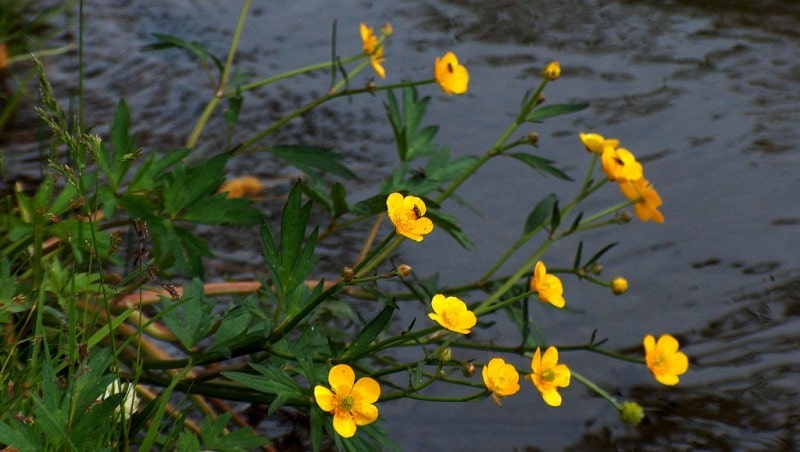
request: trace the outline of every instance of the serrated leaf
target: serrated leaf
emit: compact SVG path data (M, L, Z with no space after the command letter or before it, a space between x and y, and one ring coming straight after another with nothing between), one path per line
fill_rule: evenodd
M228 198L226 194L222 193L203 199L186 208L176 219L187 221L200 224L215 225L225 224L232 225L254 225L258 223L261 217L260 212L252 206L252 202L248 199L238 198Z
M583 110L589 106L588 104L554 104L550 105L544 105L531 112L526 121L537 122L546 119Z
M550 194L539 201L527 218L523 232L523 235L530 233L542 225L551 214L553 210L553 206L557 203L557 199L554 194Z
M172 172L168 175L164 192L164 206L172 217L177 216L183 210L196 203L200 200L213 194L225 180L224 168L229 156L223 153L203 162L192 168L187 168L181 164Z
M562 171L556 168L552 165L554 162L550 160L530 154L524 153L505 153L504 155L514 158L526 164L536 170L553 176L563 180L572 181L572 179Z
M186 349L190 349L208 334L216 321L213 311L215 304L212 300L205 300L203 283L200 279L194 278L185 289L179 307L175 309L164 309L162 318L165 324ZM166 303L176 303L172 300L167 300Z
M385 329L389 322L394 311L394 307L390 306L386 306L378 315L363 328L350 345L341 359L347 361L360 356L368 347L377 336Z
M354 178L355 174L339 162L343 159L343 155L335 152L328 148L303 145L282 145L266 148L266 151L276 155L284 159L308 175L315 175L320 171L327 172L343 178L350 179Z
M351 213L355 215L372 215L387 211L387 207L386 203L387 195L379 194L358 202L351 207Z

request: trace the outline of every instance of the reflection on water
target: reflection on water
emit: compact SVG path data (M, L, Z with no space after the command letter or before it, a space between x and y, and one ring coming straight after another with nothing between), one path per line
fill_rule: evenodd
M279 8L267 1L257 6L246 27L239 60L243 71L268 74L329 57L330 17L338 18L339 48L359 48L358 22L392 22L396 32L386 52L389 81L430 77L430 61L445 50L455 50L471 72L470 93L455 100L431 89L430 122L442 124L439 141L457 153L477 154L489 146L508 123L514 107L550 59L560 59L564 76L547 89L548 102L590 102L591 109L563 120L536 125L542 157L554 159L575 177L589 165L576 133L592 130L619 138L644 161L647 174L664 199L665 225L633 223L622 229L601 230L583 237L588 243L620 242L604 263L607 271L627 276L631 291L618 299L567 279L568 302L588 312L583 316L551 316L541 322L554 344L584 341L595 327L613 346L638 357L643 334L676 334L692 365L676 388L659 387L644 368L568 353L562 358L622 397L642 402L648 421L637 429L620 424L612 408L576 384L564 392L564 406L551 410L529 393L508 399L501 410L485 400L473 405L388 404L380 409L393 438L406 450L508 450L528 447L532 450L799 449L800 287L798 186L800 163L800 1L500 0L460 0L380 2L313 0ZM87 122L103 135L119 96L126 97L144 149L161 151L181 146L213 89L194 61L179 52L142 53L155 31L204 42L219 56L226 52L239 7L226 0L199 2L182 0L160 10L142 2L87 2ZM484 219L450 204L477 247L467 254L446 237L432 235L424 249L406 257L422 276L438 271L446 284L477 274L515 239L532 205L547 192L569 197L572 187L531 173L528 169L497 162L479 173L476 183L465 186L461 196L492 216ZM274 141L328 145L350 156L359 176L355 199L368 195L394 155L390 129L383 119L381 96L334 103L293 123ZM327 87L326 77L316 75L247 97L235 140L246 138L281 113L304 102ZM33 177L39 172L35 114L19 112L12 132L0 138L11 171ZM75 96L75 56L44 60L64 106ZM254 155L232 161L229 170L234 176L252 172L266 178L297 174L274 160ZM220 261L250 269L260 259L253 247L234 236L218 239ZM332 273L357 250L359 232L334 239L325 249ZM202 148L211 153L224 144L225 126L219 117L210 123ZM567 264L577 243L566 241L547 256L556 265ZM598 192L597 206L619 201L618 192ZM279 209L275 202L262 205L267 213Z

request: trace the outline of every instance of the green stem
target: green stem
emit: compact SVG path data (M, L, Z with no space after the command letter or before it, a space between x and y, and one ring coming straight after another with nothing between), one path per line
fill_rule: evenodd
M282 73L240 86L234 89L230 89L224 92L222 97L230 97L240 93L252 90L289 78L299 75L320 70L329 69L337 63L330 61L318 63L287 71ZM359 54L341 60L341 64L347 64L357 60L363 58L364 54Z
M200 117L187 142L186 147L191 149L195 147L200 136L216 107L222 98L227 84L243 29L245 20L253 0L245 0L241 10L240 14L222 74L221 74L218 86L214 96L209 102Z
M397 235L394 231L369 254L356 268L356 277L359 278L375 269L380 263L387 259L390 254L404 241L404 237Z
M614 397L587 378L578 373L571 369L570 370L571 377L577 380L604 398L612 404L616 409L621 411L622 407L620 403Z

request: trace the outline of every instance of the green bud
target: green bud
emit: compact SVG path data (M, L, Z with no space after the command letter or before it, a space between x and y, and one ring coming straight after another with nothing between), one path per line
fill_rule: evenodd
M644 417L644 412L642 407L638 403L631 401L622 402L622 406L620 412L620 417L622 421L630 425L637 425L641 422Z

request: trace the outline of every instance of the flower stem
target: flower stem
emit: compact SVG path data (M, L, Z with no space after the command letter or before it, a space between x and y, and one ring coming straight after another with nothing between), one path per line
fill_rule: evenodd
M621 411L622 407L620 403L614 397L587 378L578 373L571 369L570 368L570 373L572 377L580 382L586 386L590 389L594 391L613 405L616 409Z
M248 12L252 4L252 0L246 0L243 4L231 44L223 71L220 78L216 93L209 102L201 115L186 144L186 148L194 148L201 134L217 105L223 96L233 64L233 60L235 56Z

